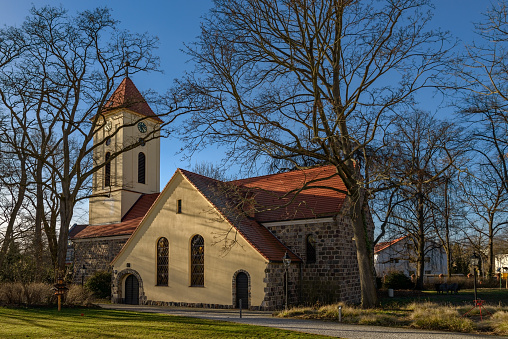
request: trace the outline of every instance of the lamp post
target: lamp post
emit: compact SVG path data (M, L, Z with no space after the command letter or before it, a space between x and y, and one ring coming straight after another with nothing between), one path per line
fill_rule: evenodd
M288 308L288 269L291 263L291 259L287 251L286 252L283 258L282 258L285 270L285 310L289 309Z
M480 259L476 253L473 253L473 254L470 259L470 262L473 267L474 283L474 297L475 303L477 299L477 295L476 276L476 269L479 264L479 259Z
M80 267L80 272L82 276L82 288L84 284L84 276L86 272L86 268L84 264L83 264L81 269Z

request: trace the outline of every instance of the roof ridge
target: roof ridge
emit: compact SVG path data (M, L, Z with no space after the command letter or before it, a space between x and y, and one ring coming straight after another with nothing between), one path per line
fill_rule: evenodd
M264 175L257 176L227 181L229 183L233 183L237 181L244 181L248 180L255 179L265 178L273 176L280 176L289 174L301 171L309 171L322 168L331 167L335 167L332 165L317 165L315 166L303 169L296 169L285 172L268 174Z

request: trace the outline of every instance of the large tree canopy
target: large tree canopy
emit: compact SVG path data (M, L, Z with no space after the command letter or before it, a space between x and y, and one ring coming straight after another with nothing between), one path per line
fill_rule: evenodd
M430 17L428 0L363 1L345 0L314 1L310 0L217 0L209 16L205 19L199 39L187 49L196 65L196 69L180 82L182 95L196 111L184 125L183 135L191 152L209 143L223 144L229 149L228 158L249 165L258 160L285 160L300 166L301 157L335 165L337 173L345 183L350 201L360 274L363 307L372 307L377 303L372 262L372 246L365 223L366 174L358 161L359 155L366 156L366 146L374 140L384 119L404 105L413 105L416 91L432 86L432 80L442 69L447 53L446 34L425 29Z
M93 143L93 135L103 127L105 104L125 74L126 61L130 63L131 73L158 70L158 58L152 53L157 46L157 39L147 34L133 34L118 28L118 24L106 7L88 10L72 15L62 8L47 6L33 9L21 27L0 29L0 69L0 103L6 114L2 126L2 143L7 143L11 153L23 155L19 162L27 177L20 186L19 202L33 194L37 211L36 220L36 247L41 248L41 223L43 223L54 260L60 275L64 271L69 227L76 202L86 197L89 192L91 175L105 165L104 161L93 157L94 148L101 147L101 143ZM51 191L54 197L58 197L59 220L58 241L55 227L46 227L51 209L44 202L44 190ZM138 145L123 145L111 158ZM37 187L29 192L23 192L29 183ZM150 131L148 138L158 137L158 131ZM13 221L19 217L15 209L9 219ZM6 250L4 245L0 250L0 264ZM17 138L8 137L9 133L19 134ZM57 219L51 218L55 224Z

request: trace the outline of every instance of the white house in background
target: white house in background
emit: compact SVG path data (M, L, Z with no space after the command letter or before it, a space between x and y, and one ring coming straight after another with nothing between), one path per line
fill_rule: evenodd
M508 254L497 254L495 257L495 271L503 273L503 278L507 279L506 278L508 274Z
M392 271L400 271L409 276L416 273L416 261L410 259L415 257L414 245L409 236L405 236L391 241L377 243L374 252L374 263L377 276L381 277ZM429 241L426 245L426 249L424 275L432 275L447 274L446 253L441 245Z

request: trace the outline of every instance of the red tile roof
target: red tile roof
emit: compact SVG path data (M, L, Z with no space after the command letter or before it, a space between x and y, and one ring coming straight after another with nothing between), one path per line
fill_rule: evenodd
M87 225L89 226L78 225L80 228L68 236L74 240L76 239L91 238L127 235L131 235L138 226L142 219L156 200L160 193L155 193L153 194L148 194L140 196L136 202L125 215L120 223L101 225Z
M322 167L245 179L228 182L223 182L184 170L177 169L222 215L262 256L271 261L281 261L286 251L290 254L293 261L302 261L284 245L265 227L260 223L272 221L284 221L307 218L313 218L337 215L345 199L345 194L324 187L331 187L345 191L344 185L336 174L333 166ZM118 235L131 235L136 229L143 218L155 201L159 194L142 195L131 209L126 214L121 223L85 227L75 235L73 239L104 237ZM253 218L239 208L245 201L244 196L254 198L257 211ZM295 196L294 192L303 186L307 184L307 188ZM281 208L272 208L276 206Z
M105 106L107 110L119 108L126 108L132 111L147 117L151 117L158 122L161 123L162 121L152 110L144 98L138 90L130 78L126 77L120 84L108 101Z
M404 236L391 241L377 243L374 248L374 253L377 253L393 245L398 242L407 237L408 236Z
M257 221L264 222L315 218L336 215L344 203L346 188L338 175L334 166L322 166L314 168L264 176L232 181L231 183L246 188L255 199L255 217Z
M287 251L293 261L301 261L301 259L285 246L266 228L253 219L248 217L234 208L232 208L235 202L227 197L228 184L200 175L185 170L179 169L180 173L185 176L194 187L204 195L207 199L223 216L230 224L234 226L243 237L264 257L268 260L273 261L281 261Z

